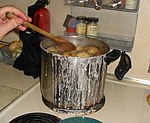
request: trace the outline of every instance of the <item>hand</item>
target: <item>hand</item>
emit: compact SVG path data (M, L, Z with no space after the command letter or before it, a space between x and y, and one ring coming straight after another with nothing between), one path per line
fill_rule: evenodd
M26 30L26 27L25 27L21 24L25 21L31 22L32 20L32 19L25 15L26 14L17 8L13 6L2 6L4 7L0 7L0 40L10 31L14 29L14 28L18 28L23 31ZM8 12L10 12L18 16L18 18L12 19L8 19L6 16L7 11Z

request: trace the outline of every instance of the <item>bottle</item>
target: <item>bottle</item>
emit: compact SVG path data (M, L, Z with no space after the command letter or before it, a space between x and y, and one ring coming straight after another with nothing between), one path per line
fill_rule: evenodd
M86 33L86 25L87 27L86 17L84 16L80 16L76 17L76 34L83 35L87 34Z
M35 13L34 15L33 24L44 30L48 32L50 32L50 13L48 9L43 7L43 8L38 9Z
M28 16L32 18L32 24L33 24L42 29L48 32L50 32L50 11L46 8L44 7L50 3L50 1L48 0L38 0L35 2L36 3L28 7Z
M88 22L87 27L87 36L97 36L98 30L98 23L99 19L94 17L90 17L88 18L87 19L87 24Z
M133 10L136 9L138 4L138 0L125 0L125 9L129 9Z

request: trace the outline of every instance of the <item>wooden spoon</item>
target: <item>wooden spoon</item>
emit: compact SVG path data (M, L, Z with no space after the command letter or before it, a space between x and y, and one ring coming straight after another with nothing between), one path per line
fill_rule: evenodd
M24 21L23 24L24 26L30 28L35 31L49 38L50 39L51 39L56 43L57 47L61 50L67 51L71 51L76 49L76 46L67 40L64 39L53 35L42 29L28 22ZM6 17L10 19L15 18L17 18L17 16L9 12L7 12L6 15Z

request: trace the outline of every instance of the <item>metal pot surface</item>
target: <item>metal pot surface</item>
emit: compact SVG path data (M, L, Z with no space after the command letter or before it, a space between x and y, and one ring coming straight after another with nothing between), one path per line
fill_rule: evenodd
M106 54L109 50L109 46L103 42L95 39L85 37L71 36L64 36L62 37L72 42L73 44L78 45L93 45L98 46L103 49L103 54L98 56L91 57L85 58L73 57L69 57L53 53L48 52L46 49L52 45L54 45L54 43L48 39L43 40L41 43L42 53L41 58L42 56L41 67L41 91L44 103L48 106L53 110L60 112L78 114L82 114L80 113L86 114L97 111L103 107L105 101L104 92L105 78L107 69L107 65L105 62L105 56Z

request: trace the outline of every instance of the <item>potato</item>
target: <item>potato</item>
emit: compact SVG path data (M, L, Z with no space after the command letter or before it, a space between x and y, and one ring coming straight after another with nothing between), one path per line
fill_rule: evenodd
M91 54L92 55L97 55L98 51L99 53L99 48L95 46L91 46L87 48L87 53Z
M13 52L17 50L22 48L23 46L22 41L12 41L8 46L9 51Z
M88 52L83 51L81 52L80 52L75 55L76 57L85 58L90 57L90 54L86 53Z
M70 51L68 51L63 53L64 56L70 56L74 57L77 53L77 51L75 50L73 51L68 52Z
M49 47L46 49L46 50L50 52L56 52L56 53L60 51L55 47L53 46Z
M80 46L76 46L76 50L79 51L83 50L84 48L85 47L78 45Z
M76 57L85 58L95 56L100 54L100 48L96 46L91 45L87 45L83 46L82 45L78 45L77 47L76 45L76 50L70 51L66 51L64 52L63 50L63 52L56 47L58 46L52 46L48 48L47 47L47 51L54 53L61 54L65 56L72 57Z
M63 55L66 56L71 56L70 52L64 52Z
M147 97L147 102L150 106L150 93Z
M20 45L20 49L21 48L23 47L23 43L20 39L19 41Z
M85 45L84 47L84 51L87 51L90 46L91 45Z

